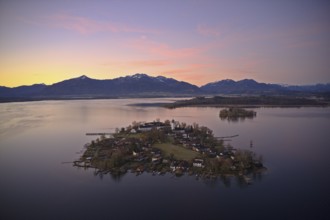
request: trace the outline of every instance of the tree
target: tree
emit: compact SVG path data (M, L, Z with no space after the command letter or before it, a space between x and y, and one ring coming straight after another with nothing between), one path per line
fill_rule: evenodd
M132 125L130 125L125 129L130 132L132 129Z
M236 154L235 155L236 160L239 162L239 166L243 169L250 168L252 163L253 163L253 152L248 150L237 150Z
M228 158L224 159L220 159L219 163L220 165L220 171L223 173L229 172L232 166L233 165L231 160Z
M110 159L109 163L110 163L109 165L114 168L115 167L120 167L123 163L124 162L123 158L124 158L122 153L120 152L116 152L114 153L113 153Z
M182 122L181 124L181 128L185 129L186 127L186 123Z
M217 173L219 172L221 167L220 162L218 159L214 158L213 159L209 159L208 161L208 165L210 169L213 173Z
M199 130L199 124L198 124L194 122L193 125L194 132L195 130Z

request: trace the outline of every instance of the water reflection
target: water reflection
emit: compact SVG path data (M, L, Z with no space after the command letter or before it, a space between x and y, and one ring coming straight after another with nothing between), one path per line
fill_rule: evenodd
M231 186L231 178L225 175L221 175L220 177L222 181L222 182L226 188L230 188Z
M330 167L330 141L329 137L330 123L330 109L318 108L285 109L277 108L258 108L258 117L251 120L246 119L243 123L227 123L219 120L219 108L187 108L170 110L156 107L145 108L143 112L138 108L124 106L128 103L141 102L145 100L84 100L80 101L54 101L34 103L0 103L0 192L1 218L9 219L108 219L110 213L112 218L119 219L124 215L125 219L137 219L137 213L152 213L148 217L152 219L166 208L167 218L171 219L184 210L188 210L183 218L217 219L220 215L230 219L253 218L260 209L265 214L254 219L280 219L287 215L294 219L316 219L321 219L328 215L328 210L325 205L330 203L327 193L330 183L329 175L325 175ZM253 139L253 151L266 157L265 166L271 170L271 176L264 173L254 173L249 176L253 182L252 187L246 187L243 181L237 177L221 176L216 180L196 181L194 176L173 177L169 174L164 176L141 175L137 177L133 174L114 176L106 174L100 177L93 177L93 170L82 172L71 166L63 166L60 161L74 161L77 157L76 152L80 150L85 143L92 140L85 133L120 127L129 124L133 121L149 121L157 118L183 121L189 124L197 123L208 127L214 131L215 136L220 137L240 134L230 142L236 148L250 149L249 143ZM131 201L134 206L127 207L127 201ZM45 212L41 215L40 209L34 207L41 207Z
M241 188L245 188L252 184L251 179L250 181L249 177L245 176L236 176L235 178L238 186Z
M207 186L211 188L215 188L222 184L227 188L230 188L232 185L232 180L235 179L237 184L240 188L245 188L257 182L261 182L263 177L263 173L267 170L266 169L262 170L256 171L245 175L227 175L211 176L213 177L207 176L197 176L196 174L195 181L201 182ZM172 179L177 180L191 176L186 173L179 176L174 173L169 173L156 175L153 173L147 172L146 175L136 174L127 172L101 172L97 169L94 169L93 174L95 177L99 177L100 180L104 180L104 176L109 176L112 181L118 183L122 181L124 176L129 175L134 175L138 178L143 178L147 177L154 178L157 176L166 176ZM90 168L82 168L85 170L92 169Z
M222 118L220 116L221 121L227 121L233 123L237 123L241 122L240 123L244 122L248 120L251 120L256 117L238 117Z
M94 168L89 168L85 167L82 169L86 170L93 169L93 174L95 177L99 177L100 180L103 180L104 178L104 176L109 176L111 180L113 180L115 182L120 182L122 179L126 174L126 172L116 171L118 172L103 172L99 170ZM79 167L78 168L79 170Z
M208 187L213 188L218 187L219 185L219 179L217 178L208 178L203 180L204 184L206 184Z
M252 176L253 181L262 181L264 177L267 173L266 172L268 171L264 170L262 171L264 172L256 172L252 173L251 178Z
M116 173L109 173L109 175L114 182L120 182L125 175L125 173L118 172Z

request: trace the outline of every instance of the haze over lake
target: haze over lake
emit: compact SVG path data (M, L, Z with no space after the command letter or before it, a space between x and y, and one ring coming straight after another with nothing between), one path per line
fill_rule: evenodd
M330 108L256 108L257 117L236 122L223 121L219 117L220 108L181 108L172 110L159 107L146 107L130 106L128 104L169 102L174 99L126 99L104 100L50 101L0 104L0 219L221 219L325 219L328 215L328 205L330 200L327 195L330 179L328 172L330 165L330 138L328 134L330 129ZM252 185L246 185L233 178L214 181L196 180L195 176L174 177L171 173L164 176L153 176L147 173L137 176L129 173L119 178L115 178L108 174L101 177L93 175L93 170L78 169L67 163L76 159L81 155L84 144L97 137L85 136L86 132L114 132L116 128L124 127L135 121L152 121L157 119L164 120L173 119L190 124L195 122L208 127L214 131L215 136L223 136L240 135L227 142L237 148L250 149L250 143L253 142L252 150L263 156L267 172L261 175L256 175Z

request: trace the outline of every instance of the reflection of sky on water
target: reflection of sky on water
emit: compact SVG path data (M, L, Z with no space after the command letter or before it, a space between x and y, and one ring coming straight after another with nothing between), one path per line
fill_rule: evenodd
M114 132L115 128L125 126L135 121L143 121L154 120L159 117L158 115L163 113L165 109L152 107L153 108L146 108L134 106L128 106L128 104L133 104L139 102L144 102L148 103L157 102L170 102L176 99L116 99L112 100L88 100L66 101L49 101L33 102L11 103L6 103L0 104L0 137L7 137L15 135L19 135L40 126L44 127L47 123L51 127L60 130L64 130L69 128L76 129L85 128L84 132L96 131Z
M92 214L79 214L82 209L90 210L94 213L101 213L105 210L110 210L113 216L119 216L126 210L127 200L136 204L135 211L144 210L144 204L160 213L164 211L158 207L169 206L171 216L183 208L191 210L192 216L197 216L200 205L199 201L204 201L204 207L211 216L217 216L220 206L223 214L229 217L243 217L235 210L246 207L244 216L253 216L253 212L261 210L265 213L264 220L277 206L277 211L283 216L287 207L291 207L292 212L296 213L302 205L308 205L311 213L325 213L318 201L329 201L324 195L330 183L329 177L325 175L328 171L330 150L329 146L330 114L329 108L256 108L257 117L252 120L240 121L236 123L220 120L219 115L220 108L187 108L171 109L148 107L126 106L130 103L145 102L147 100L130 99L128 100L97 100L53 101L0 104L0 173L2 174L0 184L0 205L7 210L20 210L22 215L31 217L30 213L37 217L42 214L31 211L35 207L40 207L60 216L69 213L70 217L79 215L79 219L91 219ZM93 175L93 170L74 169L70 164L61 164L78 158L85 143L89 142L96 137L84 135L88 132L113 132L115 128L129 125L134 121L152 121L158 118L162 120L173 119L190 124L197 123L213 130L215 135L220 137L240 134L228 141L233 147L249 149L252 140L254 152L263 155L268 170L266 175L251 175L254 184L248 188L240 178L221 177L217 180L195 181L196 176L184 176L180 179L169 176L155 176L144 174L137 176L130 174L119 177L104 175L101 181ZM163 204L154 203L150 204L149 201L159 201ZM131 219L136 216L127 214ZM80 207L75 210L70 207ZM163 101L159 99L150 101Z
M4 104L0 105L0 125L1 123L0 130L0 137L6 135L14 135L18 133L24 132L25 130L32 129L38 127L42 123L46 123L47 119L51 116L50 112L38 109L39 104L32 103L28 105L25 103L13 103L9 104Z
M284 118L282 117L295 118L330 118L330 112L329 108L319 107L320 108L312 107L306 107L304 108L267 108L267 111L263 111L264 108L260 108L264 115L266 115ZM281 109L286 111L280 111Z

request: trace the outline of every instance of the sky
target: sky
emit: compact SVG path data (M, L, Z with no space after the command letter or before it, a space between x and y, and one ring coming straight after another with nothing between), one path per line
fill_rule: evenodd
M239 1L231 0L73 0L0 0L0 85L11 87L40 83L51 84L64 80L85 75L97 79L109 79L139 73L145 73L151 76L162 75L191 83L200 86L210 82L226 79L240 80L247 78L261 82L299 85L300 84L330 83L330 1L312 0L307 1L301 0L245 0Z

